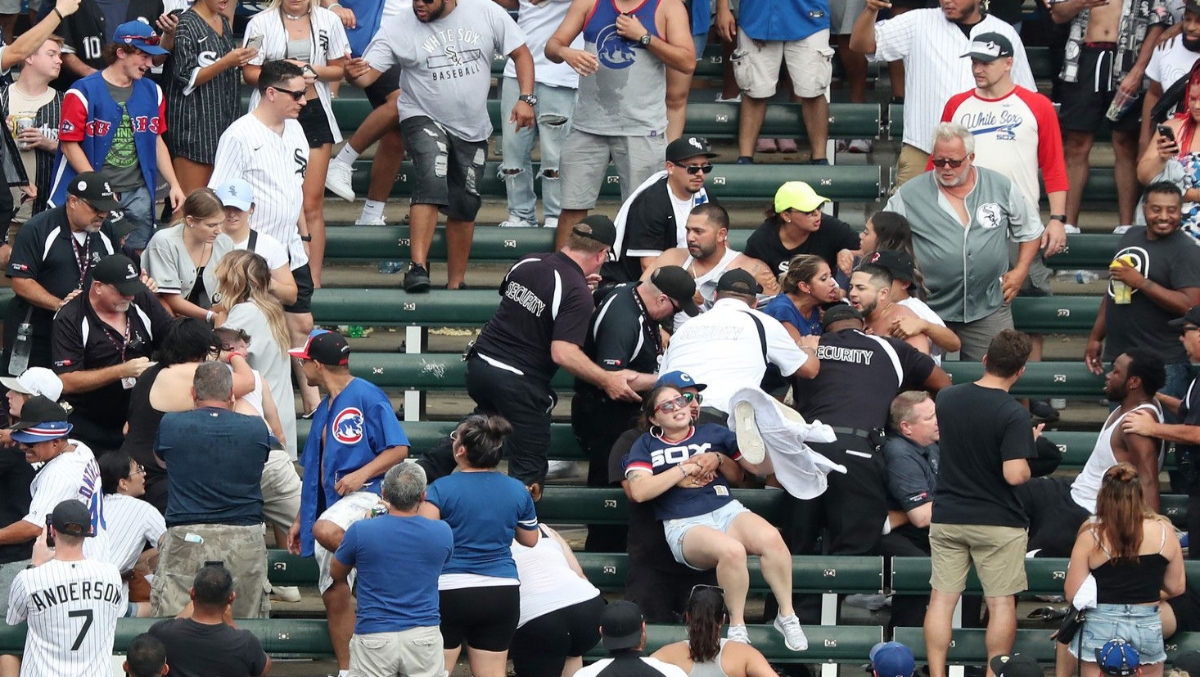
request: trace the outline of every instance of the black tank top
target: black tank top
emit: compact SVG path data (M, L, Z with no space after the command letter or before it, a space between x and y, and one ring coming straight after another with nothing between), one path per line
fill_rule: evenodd
M1141 604L1158 602L1168 562L1161 552L1166 540L1166 529L1162 527L1159 552L1138 557L1136 561L1125 561L1117 562L1110 559L1095 568L1091 572L1097 583L1097 602L1105 604ZM1109 554L1093 530L1092 534L1105 554Z
M166 504L166 471L159 464L155 457L153 448L159 425L164 413L153 408L149 400L151 388L164 366L159 363L147 369L140 377L131 392L128 416L128 432L120 450L128 454L145 468L146 494L143 498L158 508L160 512L165 512Z

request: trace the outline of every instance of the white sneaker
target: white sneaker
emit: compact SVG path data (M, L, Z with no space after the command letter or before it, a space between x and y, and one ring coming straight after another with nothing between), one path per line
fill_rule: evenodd
M719 93L716 98L716 102L721 103L740 103L742 99L741 94L739 94L731 98L723 98Z
M510 227L531 228L535 228L536 225L525 220L514 216L510 214L508 219L498 225L501 227Z
M748 645L751 644L747 627L744 625L729 625L727 633L727 639L730 641L740 642Z
M545 479L560 479L574 477L578 471L578 467L576 463L572 461L554 460L548 461L548 471Z
M793 651L803 651L808 649L808 641L806 636L796 615L793 614L787 617L777 616L773 624L774 628L781 633L784 637L787 648Z
M734 412L736 423L736 434L738 447L744 459L751 464L757 465L765 459L766 448L757 424L753 405L746 401L740 401L734 407Z
M873 148L873 143L867 139L854 139L849 142L847 146L848 152L854 154L863 154L870 153Z
M360 216L356 221L354 225L361 226L386 226L386 217L381 214L380 216L373 218Z
M356 196L352 187L352 167L336 159L329 162L325 185L327 189L348 202L353 202Z
M559 217L546 217L544 223L544 228L551 229L557 229L559 221Z
M301 594L297 586L273 586L271 590L270 596L272 600L294 603L301 601Z

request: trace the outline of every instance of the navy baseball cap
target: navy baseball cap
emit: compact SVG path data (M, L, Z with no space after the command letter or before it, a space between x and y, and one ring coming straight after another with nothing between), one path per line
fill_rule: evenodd
M639 608L635 603L627 601L618 601L607 604L600 615L602 643L603 647L610 651L635 648L640 645L644 620Z
M894 641L877 643L871 650L869 655L874 673L880 677L912 677L915 670L915 659L911 649L902 643Z
M32 444L66 437L74 427L67 421L68 416L66 411L61 405L46 397L38 395L30 398L22 407L21 420L11 427L11 436L14 441L25 444Z
M1200 305L1192 307L1180 318L1168 322L1168 325L1175 329L1182 330L1189 326L1200 327Z
M1096 661L1102 673L1111 677L1128 677L1137 673L1140 663L1140 657L1138 651L1133 646L1122 639L1111 639L1100 648L1095 650Z
M700 392L705 389L708 385L697 383L688 373L677 370L660 375L655 384L655 388L666 386L673 387L677 389L688 388L693 388Z
M141 21L131 21L118 25L113 36L113 43L130 45L146 53L154 56L167 55L168 51L160 46L161 38L150 25Z
M987 32L975 36L970 44L968 53L961 55L981 62L990 63L1001 58L1014 56L1014 50L1011 41L1004 35L994 32Z
M92 520L87 506L79 500L73 498L62 501L52 510L51 523L56 531L61 534L84 537L93 536L91 529Z

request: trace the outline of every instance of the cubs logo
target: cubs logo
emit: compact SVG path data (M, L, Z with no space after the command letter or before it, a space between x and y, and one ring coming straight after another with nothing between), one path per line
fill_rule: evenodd
M335 416L331 427L335 440L342 444L351 445L358 443L363 439L363 429L364 425L363 414L359 409L351 407L342 410Z
M603 66L616 70L624 69L632 66L635 60L634 43L620 36L617 32L615 23L600 30L596 38L597 52L597 58Z

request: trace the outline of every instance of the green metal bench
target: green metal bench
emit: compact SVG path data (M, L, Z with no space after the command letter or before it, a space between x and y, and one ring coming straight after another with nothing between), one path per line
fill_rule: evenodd
M1029 589L1023 594L1034 595L1062 595L1068 563L1067 558L1027 558L1024 562ZM923 594L930 591L931 559L922 557L893 557L889 581L891 590L898 594ZM980 594L982 589L973 567L968 576L966 592ZM1188 577L1200 577L1200 561L1185 560Z
M985 665L988 655L985 643L985 629L955 629L948 655L948 663L956 665ZM1050 637L1052 629L1022 629L1017 631L1013 652L1034 658L1038 663L1051 664L1055 662L1055 642ZM919 664L927 659L923 628L896 627L895 640L903 643L911 648ZM1200 633L1178 633L1166 641L1167 662L1172 663L1176 655L1200 649Z

